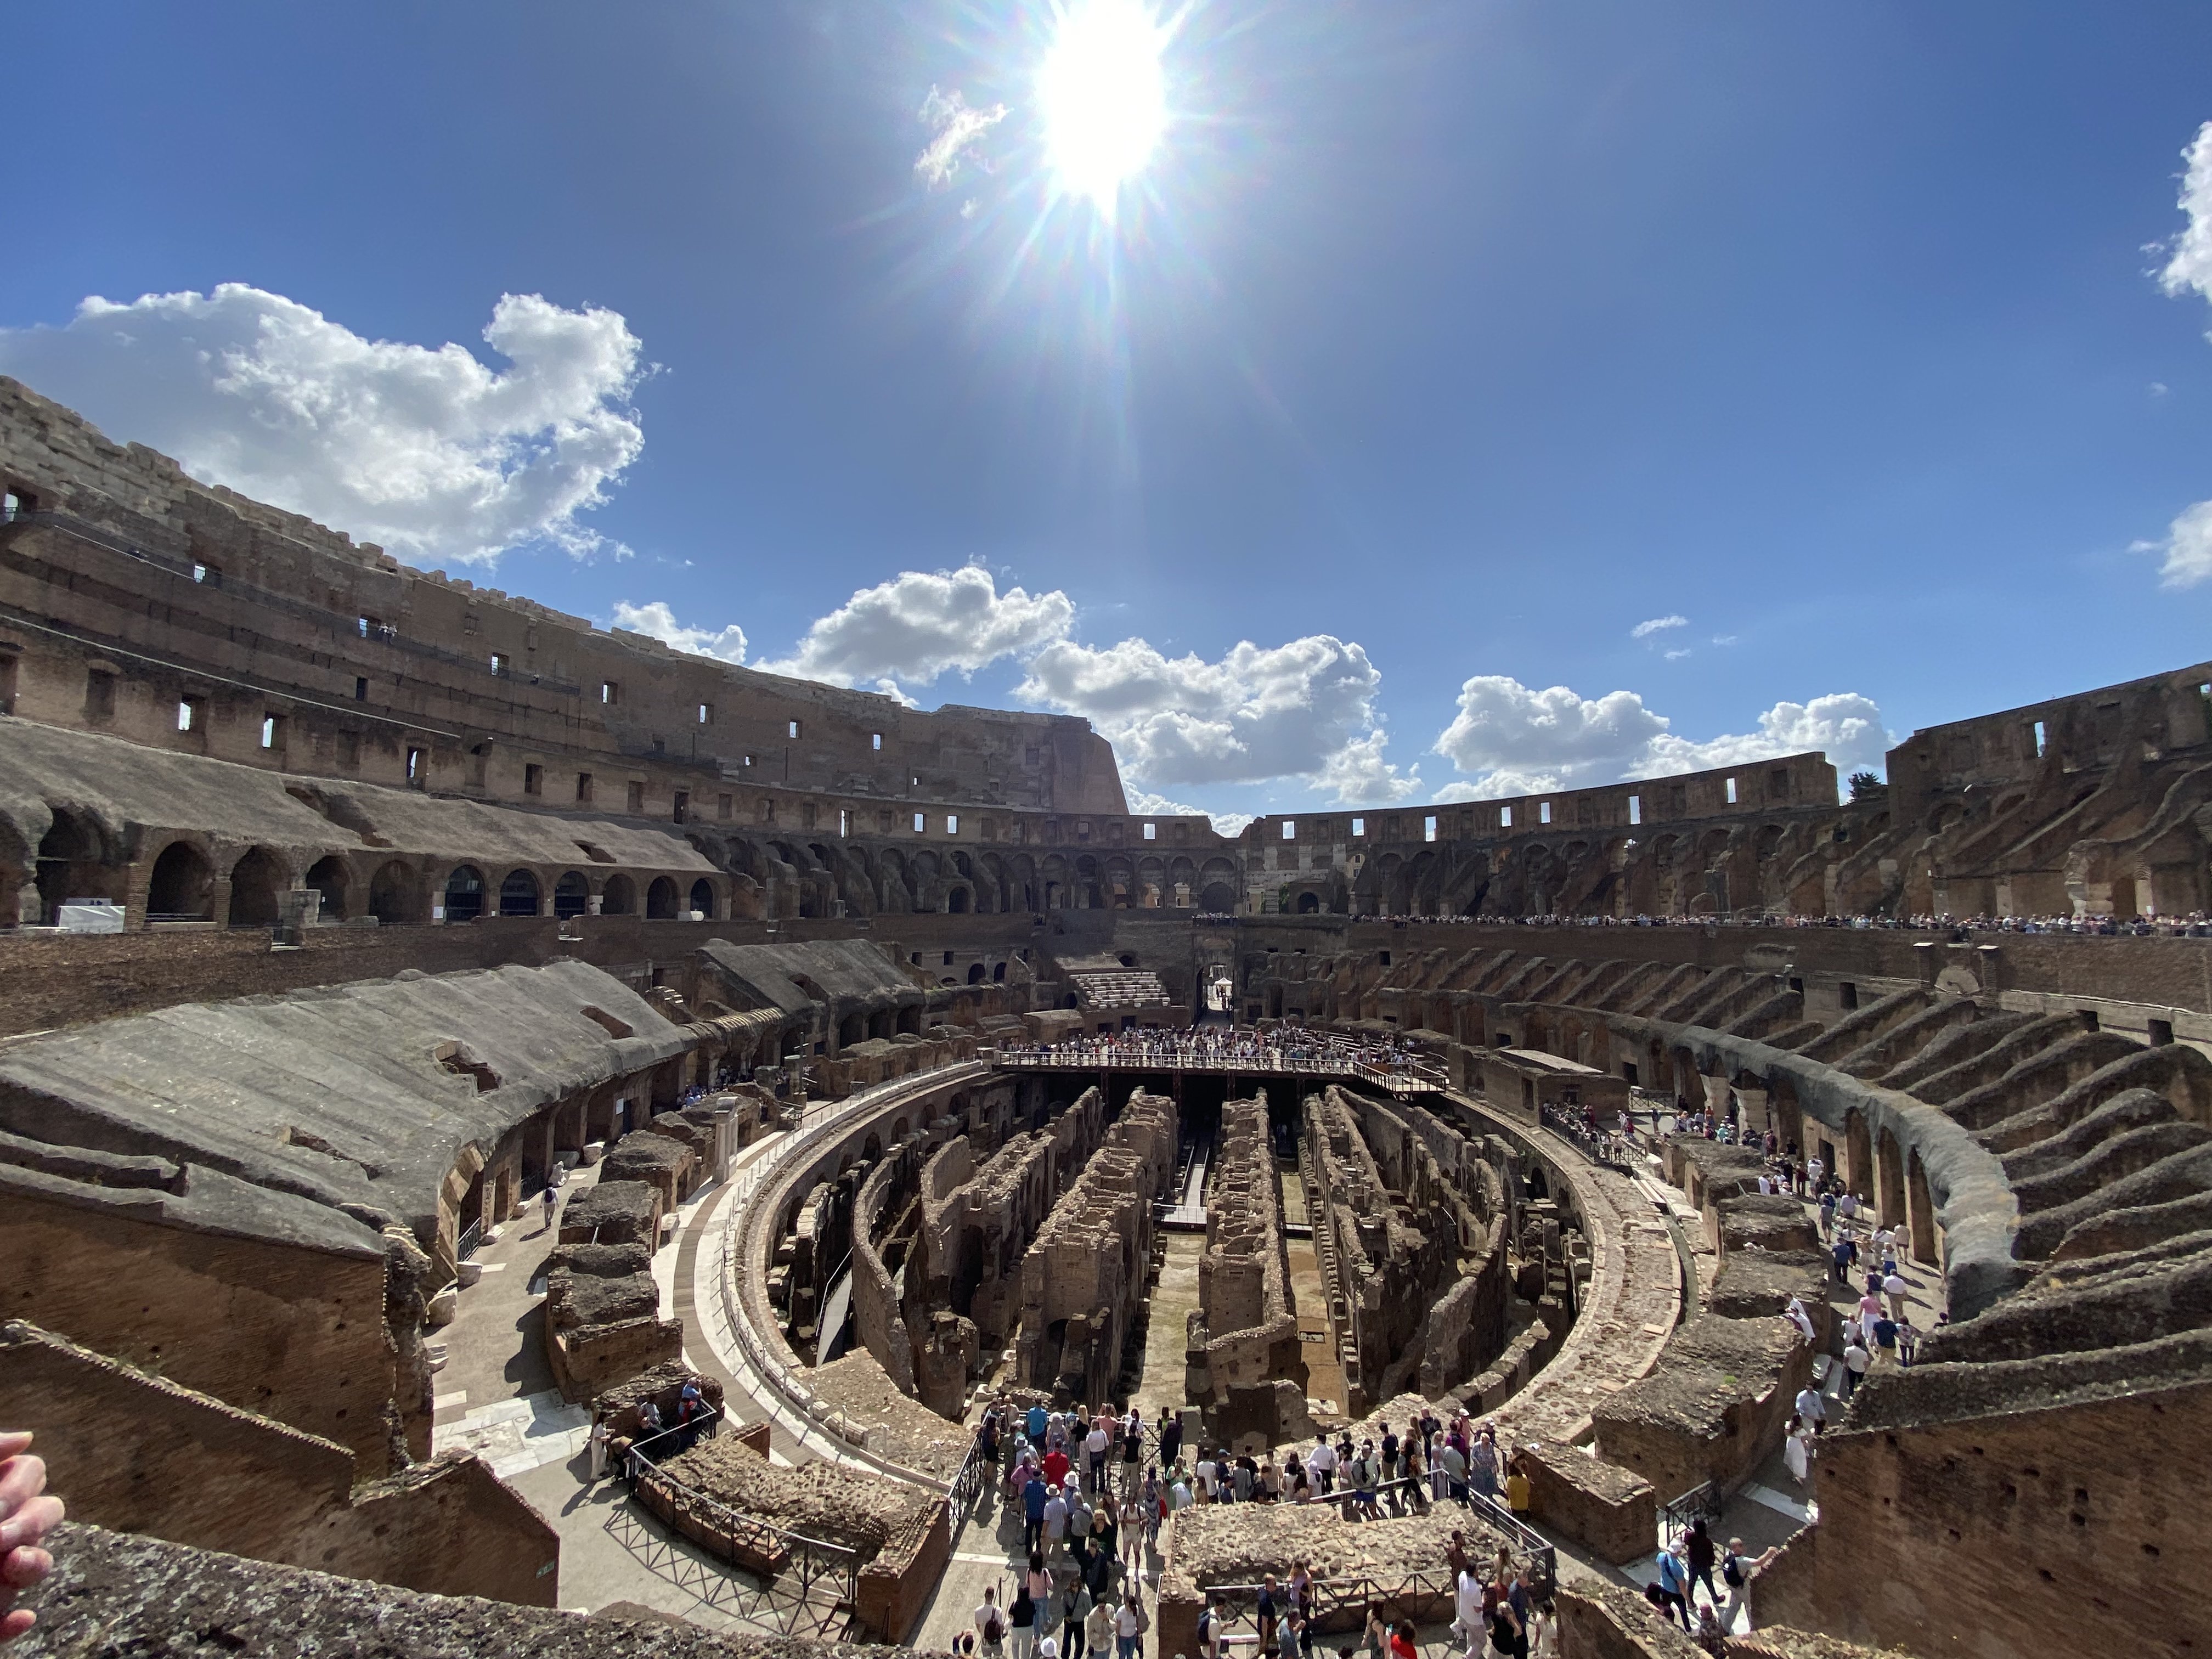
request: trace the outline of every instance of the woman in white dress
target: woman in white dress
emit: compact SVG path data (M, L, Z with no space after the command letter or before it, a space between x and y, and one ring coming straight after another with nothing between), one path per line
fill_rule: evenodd
M1808 1481L1809 1471L1809 1437L1801 1424L1790 1432L1786 1440L1784 1453L1786 1465L1794 1480L1802 1486Z

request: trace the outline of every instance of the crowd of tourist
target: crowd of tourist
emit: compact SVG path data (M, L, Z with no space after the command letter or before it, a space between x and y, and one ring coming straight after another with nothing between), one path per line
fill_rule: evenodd
M1356 1064L1388 1073L1418 1068L1425 1058L1403 1040L1346 1036L1289 1024L1264 1030L1243 1026L1211 1025L1174 1029L1147 1026L1108 1034L1079 1035L1053 1043L1002 1042L998 1052L1001 1060L1082 1066L1138 1066L1164 1069L1285 1070L1324 1064L1332 1067Z
M1501 1522L1524 1516L1530 1504L1529 1476L1521 1455L1500 1444L1496 1424L1426 1411L1401 1433L1384 1422L1356 1438L1348 1427L1273 1459L1187 1442L1182 1419L1163 1408L1152 1425L1135 1408L1057 1411L1001 1397L984 1411L976 1440L991 1488L1021 1522L1024 1567L1017 1579L988 1589L957 1650L980 1659L1078 1659L1114 1646L1115 1659L1135 1659L1151 1621L1145 1606L1147 1561L1163 1524L1182 1510L1215 1504L1331 1504L1354 1523L1428 1511L1443 1503L1469 1506ZM1455 1586L1453 1638L1468 1659L1549 1659L1558 1652L1547 1565L1516 1561L1509 1547L1486 1563L1469 1558L1462 1533L1454 1532L1446 1565ZM1313 1659L1317 1584L1302 1559L1280 1582L1269 1574L1249 1609L1261 1659ZM1369 1659L1412 1659L1414 1632L1370 1609L1365 1635ZM1220 1659L1231 1613L1218 1593L1200 1614L1198 1659Z
M1802 927L1964 933L1988 932L2109 936L2212 938L2212 918L2199 910L2185 915L2118 919L2110 915L2020 915L1960 917L1946 915L1920 915L1894 917L1755 914L1614 916L1611 915L1357 914L1350 921L1395 926L1463 925L1551 928L1579 927Z

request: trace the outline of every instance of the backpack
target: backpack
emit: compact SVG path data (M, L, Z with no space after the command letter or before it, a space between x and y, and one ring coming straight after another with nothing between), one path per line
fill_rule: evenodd
M986 1625L982 1633L987 1642L996 1644L1003 1640L1005 1633L1004 1620L994 1608Z
M1723 1557L1722 1566L1723 1581L1732 1587L1741 1587L1744 1582L1740 1557L1732 1550Z

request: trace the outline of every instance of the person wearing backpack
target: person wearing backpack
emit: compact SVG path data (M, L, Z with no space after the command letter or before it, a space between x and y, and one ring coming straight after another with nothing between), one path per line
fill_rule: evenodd
M1220 1645L1224 1620L1218 1597L1212 1597L1201 1609L1197 1621L1196 1636L1200 1659L1220 1659Z
M975 1621L985 1659L1000 1659L1008 1627L1005 1615L997 1603L997 1586L985 1589L982 1603L975 1610Z

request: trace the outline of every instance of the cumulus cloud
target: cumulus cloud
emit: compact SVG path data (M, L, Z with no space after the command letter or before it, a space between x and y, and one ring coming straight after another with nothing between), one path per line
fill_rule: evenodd
M1216 832L1226 836L1237 836L1253 821L1255 814L1210 811L1202 807L1177 802L1164 796L1137 787L1125 787L1125 794L1132 813L1142 817L1208 816Z
M945 90L932 85L917 117L932 133L930 141L914 162L914 173L932 191L944 188L957 178L970 150L975 148L1009 112L1004 103L981 108L969 106L959 89ZM963 216L969 216L973 203L963 204Z
M2191 292L2212 301L2212 121L2203 125L2183 155L2186 166L2178 204L2187 220L2183 232L2164 248L2168 257L2158 276L2165 293L2179 297ZM2172 520L2162 541L2135 544L2135 550L2162 552L2161 586L2183 589L2212 579L2212 501L2191 505ZM2154 385L2154 392L2163 393L2163 385Z
M988 570L974 565L952 572L903 572L890 580L855 592L845 605L812 623L789 658L756 665L763 670L849 686L872 680L928 684L948 670L970 673L1003 657L1025 654L1063 638L1073 619L1073 603L1059 589L1031 595L1018 586L1000 593Z
M1644 639L1662 631L1687 626L1687 618L1679 614L1672 614L1668 616L1644 620L1631 629L1632 638Z
M1457 714L1433 747L1472 780L1450 787L1437 799L1495 799L1680 771L1704 769L1820 749L1841 771L1880 765L1887 739L1876 704L1856 693L1833 694L1803 703L1781 702L1759 716L1757 732L1695 742L1672 732L1669 720L1649 708L1638 695L1623 690L1586 699L1564 685L1537 690L1504 676L1478 676L1463 682Z
M489 368L457 343L433 348L366 338L291 299L237 283L211 291L148 295L125 304L90 296L64 326L0 330L0 368L123 438L170 453L193 476L301 514L416 562L488 562L507 548L546 542L581 556L604 545L598 533L578 523L642 451L643 434L630 398L640 375L641 343L615 311L564 308L535 295L502 295L482 337L508 365Z
M613 608L613 626L654 637L678 651L715 658L734 664L744 663L749 643L742 629L732 623L718 630L679 625L668 603L656 600L641 605L617 600Z
M1126 772L1154 786L1249 782L1295 775L1330 792L1343 804L1401 799L1419 786L1381 758L1384 738L1375 703L1382 678L1360 646L1320 634L1267 648L1242 641L1215 662L1191 654L1171 659L1139 637L1101 648L1060 640L1036 654L1016 695L1024 700L1085 715L1113 742Z

